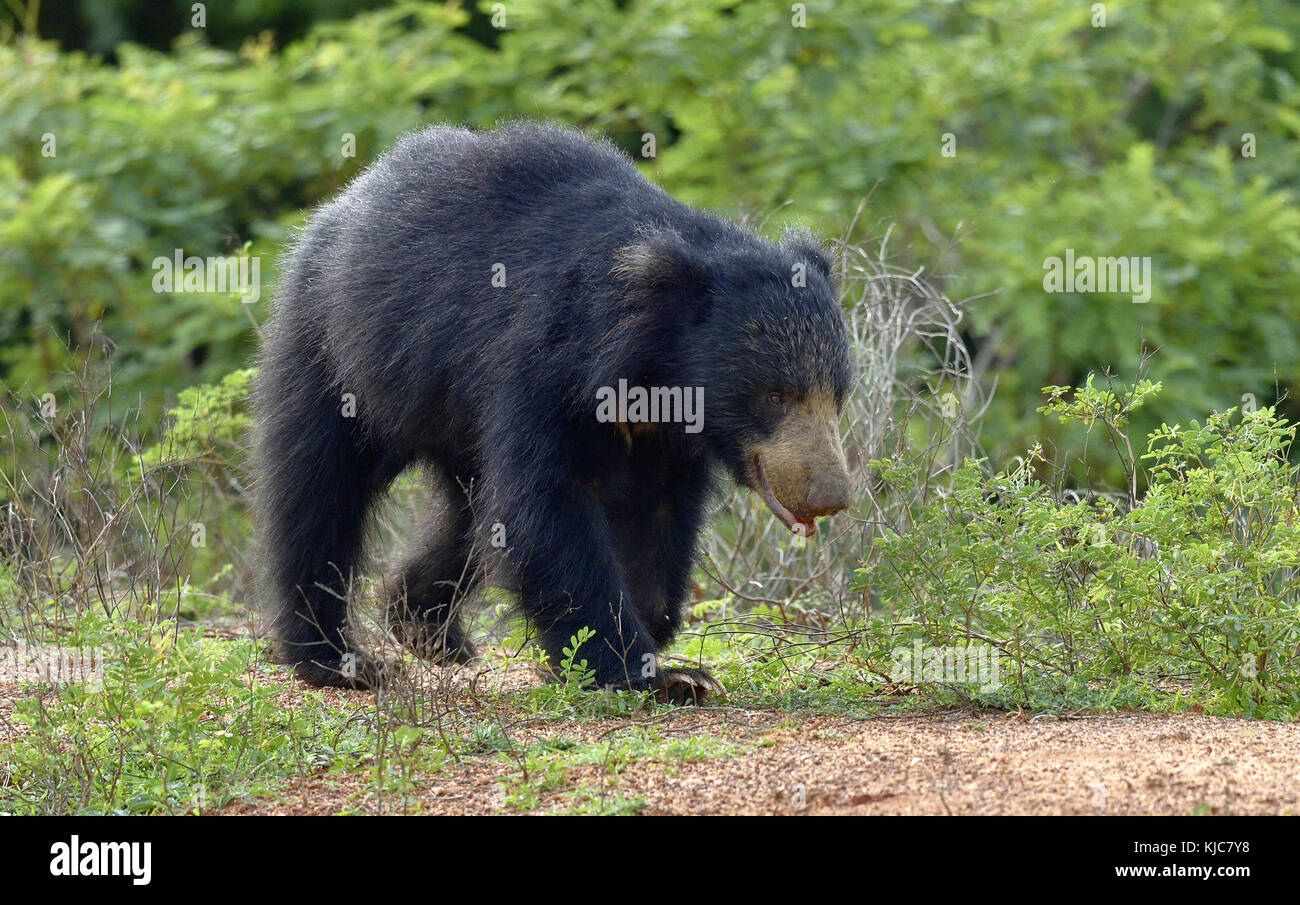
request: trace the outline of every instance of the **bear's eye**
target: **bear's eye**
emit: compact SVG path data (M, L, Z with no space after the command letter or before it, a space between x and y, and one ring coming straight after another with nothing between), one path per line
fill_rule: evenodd
M783 394L779 392L771 392L767 398L770 403L775 406L781 406L785 403L785 398Z

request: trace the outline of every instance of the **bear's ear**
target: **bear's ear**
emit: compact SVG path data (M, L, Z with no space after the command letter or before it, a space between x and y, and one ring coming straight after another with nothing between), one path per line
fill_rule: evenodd
M786 230L783 236L781 246L798 261L806 264L809 268L819 271L828 282L832 282L832 270L830 262L821 244L811 232L805 229L792 227Z
M632 288L649 293L669 293L675 296L701 296L710 284L710 275L707 263L686 240L673 230L660 229L646 233L635 242L616 250L611 271L612 275Z

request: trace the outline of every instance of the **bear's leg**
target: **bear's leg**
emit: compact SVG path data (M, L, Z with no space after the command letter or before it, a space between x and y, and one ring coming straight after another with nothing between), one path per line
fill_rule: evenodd
M265 403L257 452L258 510L279 658L294 665L297 676L311 684L373 689L384 682L384 666L354 648L346 634L348 596L362 547L365 518L373 496L386 482L376 454L360 450L352 438L352 420L342 417L339 407L329 400L310 401L325 383L323 375L307 375L311 365L265 369L259 395Z
M670 644L682 626L682 611L688 599L707 491L707 473L702 472L672 481L660 492L638 500L629 508L610 513L630 591L643 622L651 633L656 650L663 652ZM721 692L722 686L701 670L675 668L665 670L659 686L660 697L677 702L701 702L708 694Z
M628 585L605 508L591 489L568 472L569 455L558 441L525 432L505 430L485 444L496 452L488 482L488 511L476 513L483 522L501 521L511 557L519 566L522 609L539 632L553 669L558 670L572 639L584 627L595 633L577 652L576 660L586 660L598 686L654 690L660 700L682 703L702 700L718 686L696 670L658 669L656 638L643 622Z
M654 674L655 650L653 638L640 619L624 582L599 506L587 495L556 492L532 497L539 509L528 519L532 524L510 541L511 550L524 550L520 576L521 606L540 633L554 669L558 671L573 638L585 627L595 633L582 647L576 659L586 659L598 685L631 688L649 687ZM509 537L511 522L504 522Z
M618 507L606 506L607 513L630 589L642 619L660 651L669 646L681 627L682 608L688 598L707 492L706 474L684 476L664 484L660 491L638 495Z
M538 633L556 671L560 668L564 648L583 627L596 634L582 646L577 659L586 659L600 686L645 688L653 682L655 648L653 638L642 622L627 590L604 510L590 488L571 473L574 446L563 437L523 428L512 417L514 409L504 406L499 428L489 431L482 446L494 452L486 462L483 490L474 501L478 533L487 538L497 525L519 584L521 608Z
M468 501L461 492L451 495L447 511L425 519L411 552L403 562L388 601L388 617L394 637L419 657L434 662L467 663L477 655L461 624L459 608L477 582L479 566L472 554L471 517Z

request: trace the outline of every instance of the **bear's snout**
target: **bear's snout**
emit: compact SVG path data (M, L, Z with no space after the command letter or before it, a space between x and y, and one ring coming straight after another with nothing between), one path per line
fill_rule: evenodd
M809 485L804 508L802 514L811 517L831 515L847 509L850 503L849 480L845 470L832 468L815 475Z
M838 432L838 415L835 405L829 399L813 398L785 417L771 438L755 447L751 455L754 485L774 514L791 530L806 536L815 533L814 518L834 514L848 508L851 503L850 480L845 456Z

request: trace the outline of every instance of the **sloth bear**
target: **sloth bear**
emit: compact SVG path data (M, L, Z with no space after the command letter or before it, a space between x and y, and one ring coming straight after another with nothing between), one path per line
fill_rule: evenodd
M475 655L456 611L488 557L502 564L553 664L579 628L595 631L582 651L601 686L653 690L661 700L696 702L719 686L699 670L659 668L656 658L680 628L708 497L724 475L760 494L775 516L796 534L813 534L814 519L846 508L851 488L837 424L854 377L848 337L826 257L800 232L773 244L730 222L682 204L651 183L614 147L561 127L516 122L484 133L439 126L406 137L314 215L292 251L264 342L255 397L255 504L265 582L280 657L310 684L374 689L385 680L384 663L355 648L346 627L347 601L362 550L368 510L395 477L409 466L423 466L449 503L421 529L386 602L393 635L421 658L462 663Z

